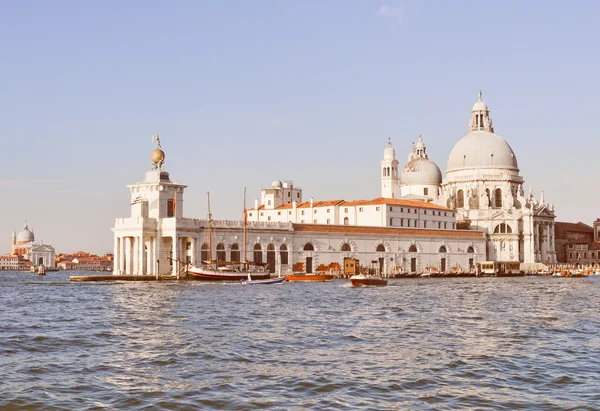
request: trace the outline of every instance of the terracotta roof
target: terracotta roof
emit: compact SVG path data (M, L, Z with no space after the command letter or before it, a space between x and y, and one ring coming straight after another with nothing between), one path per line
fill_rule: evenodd
M600 242L598 241L591 243L588 248L590 250L600 250Z
M347 202L343 205L353 206L364 205L397 205L410 207L421 208L434 209L444 211L455 211L445 207L430 203L426 202L399 199L395 198L386 198L381 197L371 200L358 200Z
M293 224L293 230L296 232L327 232L336 233L359 234L373 234L396 235L401 235L421 237L423 236L436 237L449 237L472 238L484 238L484 233L480 231L466 230L449 230L415 229L406 228L386 227L355 226L337 225L308 224Z
M566 238L568 232L585 233L594 234L594 229L590 226L581 222L576 223L562 222L555 222L555 234L556 238Z
M313 201L313 207L320 207L335 206L344 203L344 200L328 200L324 201ZM280 206L275 209L279 210L284 209L289 209L293 208L293 203L288 203ZM301 202L297 204L297 208L310 208L310 202Z

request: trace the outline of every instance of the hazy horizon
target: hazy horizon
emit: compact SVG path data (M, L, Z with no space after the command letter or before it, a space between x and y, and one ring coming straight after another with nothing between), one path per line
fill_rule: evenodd
M600 8L598 2L519 1L487 2L364 1L294 2L265 1L226 3L208 0L201 2L112 1L94 2L60 1L51 2L5 1L0 4L0 135L4 150L0 180L0 255L9 252L12 229L20 231L26 219L39 241L53 244L57 252L112 252L114 218L128 216L130 199L126 185L141 181L150 167L151 135L160 134L171 179L189 186L184 194L186 217L205 218L207 190L211 192L212 212L215 219L241 219L243 186L248 188L248 207L273 180L291 180L303 189L304 199L359 199L380 197L379 161L390 137L402 167L414 141L422 133L430 158L445 172L447 158L454 144L466 135L471 108L481 88L498 133L515 151L527 193L532 186L537 199L543 190L546 201L555 204L558 221L591 223L600 216L596 206L600 197L591 172L600 144L593 127L598 111L600 57L595 51L600 33L595 20Z

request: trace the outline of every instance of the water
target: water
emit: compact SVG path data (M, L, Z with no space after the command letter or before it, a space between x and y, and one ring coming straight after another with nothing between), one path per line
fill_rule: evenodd
M600 402L600 278L494 278L393 280L387 288L353 289L344 280L327 283L290 283L268 286L244 286L237 284L155 282L68 283L68 276L82 273L49 273L45 278L28 273L0 273L0 409L212 409L367 409L371 410L404 409L598 409Z

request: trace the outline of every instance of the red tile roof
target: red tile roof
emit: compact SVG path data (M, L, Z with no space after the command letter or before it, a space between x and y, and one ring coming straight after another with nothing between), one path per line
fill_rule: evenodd
M454 211L454 210L441 206L432 203L410 200L405 200L394 198L386 198L381 197L371 200L358 200L347 202L343 205L353 206L358 205L396 205L419 208L423 208L440 210L445 211Z
M576 223L562 222L555 222L555 234L556 238L567 238L567 232L583 233L594 234L594 229L590 226L581 222Z
M423 236L432 237L449 237L472 238L485 238L484 232L471 230L449 230L415 229L406 228L384 227L355 226L337 225L309 224L293 224L293 230L296 232L324 232L337 233L360 234L373 234L396 235L402 235L419 237Z

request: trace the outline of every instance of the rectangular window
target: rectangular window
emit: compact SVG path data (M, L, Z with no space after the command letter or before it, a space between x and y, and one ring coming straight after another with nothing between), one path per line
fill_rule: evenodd
M359 212L363 212L363 207L360 207L359 210Z
M389 223L390 226L394 225L393 224L393 218L390 218Z
M391 207L390 206L389 211L393 211L393 207Z
M427 210L424 210L423 213L425 216L427 214Z
M281 212L278 212L278 215L281 215Z
M447 227L447 223L445 221L444 223L444 229L448 228Z
M441 229L441 222L438 222L438 229Z
M401 208L401 212L404 212L404 210L405 209Z
M447 212L444 212L444 216L447 216Z
M327 224L330 224L330 219L327 219Z
M261 211L260 216L264 216L264 213L262 212Z
M378 205L376 208L376 211L380 211L380 207Z
M328 210L325 212L330 213L330 209L326 209Z
M288 198L291 197L291 192L286 193L288 194Z
M428 194L428 188L424 188L424 195L427 196Z
M314 212L315 215L317 213L317 209L315 209Z
M317 220L316 219L312 221L314 222L312 223L317 224Z
M268 221L271 221L271 216L268 216Z
M347 213L348 213L348 208L344 208L344 212Z
M299 198L299 191L297 194L297 198Z
M418 209L415 209L414 212L416 215L418 213Z
M271 200L268 200L268 205L271 205Z
M401 222L400 226L403 227L404 225L404 219L399 220L401 221Z
M249 214L250 218L252 215L251 211Z
M288 215L291 215L292 213L292 211L288 211Z
M427 226L427 221L423 221L423 228L426 228Z
M304 220L301 220L301 223L304 223Z
M167 200L167 217L173 217L174 215L174 209L173 211L174 206L174 202L171 198L170 200Z
M301 209L301 215L304 215L305 214L303 209L302 211Z

